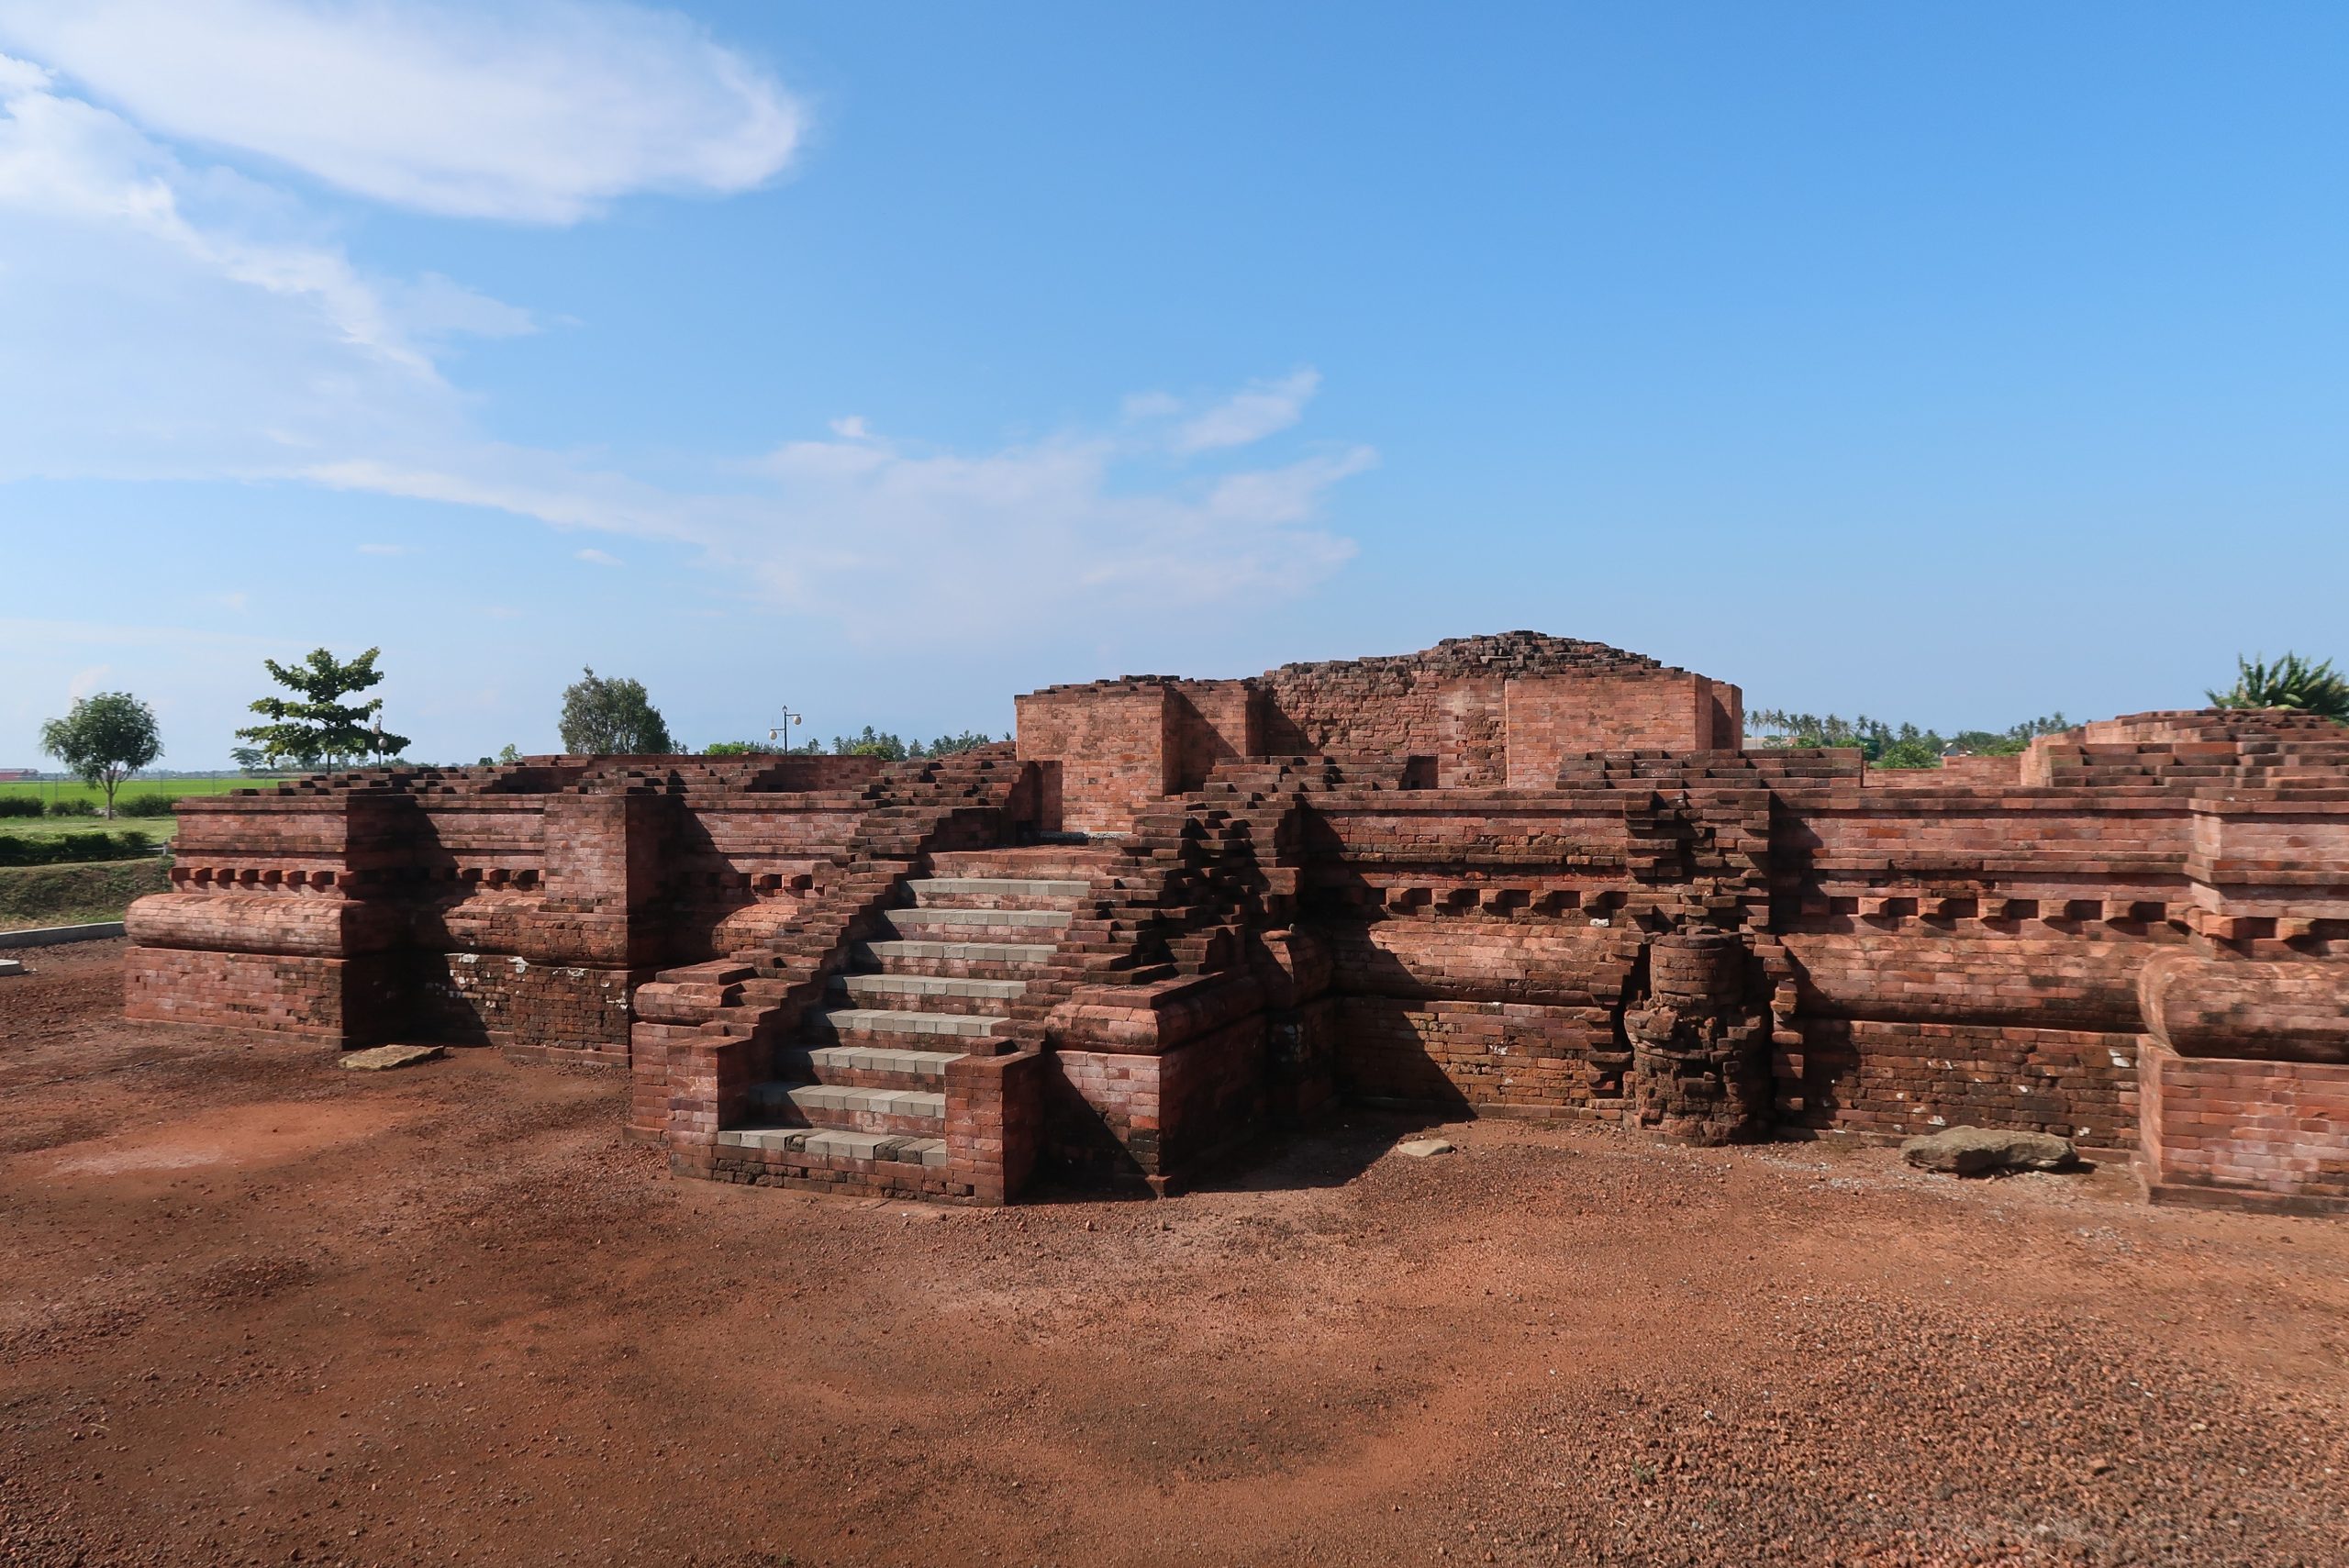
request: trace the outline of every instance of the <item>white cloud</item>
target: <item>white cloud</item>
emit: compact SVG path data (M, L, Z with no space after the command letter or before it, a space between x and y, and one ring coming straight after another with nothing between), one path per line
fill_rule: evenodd
M440 214L569 224L634 191L735 193L758 185L782 170L803 134L805 113L765 72L681 16L610 0L532 0L495 7L428 0L392 5L374 0L0 0L0 43L45 62L151 131L264 157L362 196Z
M1334 488L1375 462L1367 449L1318 445L1241 460L1237 450L1297 425L1319 379L1305 369L1205 403L1141 394L1099 427L952 451L876 432L864 416L841 417L825 438L786 442L757 456L662 454L662 484L633 475L625 462L496 442L482 431L480 406L443 373L448 338L529 331L531 316L429 272L409 282L367 274L296 197L241 172L195 163L37 67L0 56L0 484L28 476L294 482L498 511L557 527L682 548L744 598L866 630L950 639L1013 615L1119 628L1197 605L1257 601L1309 589L1352 553L1325 520ZM379 11L316 6L302 14L391 26ZM0 0L0 39L24 32L28 11ZM358 543L362 554L389 557L405 546ZM617 564L616 555L583 546L579 560ZM259 0L232 0L238 16L260 16Z
M191 279L284 297L315 317L341 342L422 381L437 380L428 346L459 330L507 335L529 328L527 314L430 274L414 284L384 285L362 276L340 249L305 235L302 217L281 195L223 168L193 169L114 114L54 90L46 72L0 56L0 211L13 215L7 284L18 298L49 280L86 309L102 290L129 281L148 306L155 304L154 272L172 273L172 287ZM104 253L107 264L85 267L76 257L87 250Z
M624 564L619 559L599 549L586 548L575 551L575 559L587 563L603 566L615 567Z
M1251 444L1297 424L1305 406L1318 392L1320 381L1319 373L1308 367L1275 381L1260 381L1185 421L1174 434L1174 450L1186 453ZM1150 406L1146 400L1129 399L1130 410L1140 401Z
M1216 472L1190 459L1170 478L1153 448L1083 430L971 454L918 449L861 428L857 439L786 442L747 468L763 484L688 494L659 490L620 474L575 470L551 455L495 447L447 453L444 466L406 466L362 461L307 467L302 476L330 486L498 509L555 525L689 545L755 602L830 618L860 630L947 637L1010 614L1130 620L1197 605L1285 596L1306 591L1351 557L1353 546L1321 524L1330 490L1375 463L1370 449L1356 446L1238 472Z

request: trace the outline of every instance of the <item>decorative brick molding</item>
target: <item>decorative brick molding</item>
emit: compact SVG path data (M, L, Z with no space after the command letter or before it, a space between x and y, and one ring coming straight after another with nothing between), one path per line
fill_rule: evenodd
M888 767L868 759L536 758L508 768L369 772L185 804L171 890L133 908L126 1006L134 1018L351 1044L404 1037L500 1045L517 1059L626 1063L630 1129L690 1175L968 1202L1008 1202L1032 1179L1180 1185L1341 1097L1462 1114L1599 1118L1698 1142L1778 1137L1893 1138L1961 1123L2054 1131L2098 1151L2134 1150L2154 1197L2328 1211L2344 1203L2343 1073L2349 1073L2349 729L2299 714L2210 711L2131 715L2038 740L2025 753L1908 773L1872 769L1848 750L1742 749L1736 687L1599 644L1512 632L1396 657L1294 665L1237 681L1135 675L1022 696L1017 744Z

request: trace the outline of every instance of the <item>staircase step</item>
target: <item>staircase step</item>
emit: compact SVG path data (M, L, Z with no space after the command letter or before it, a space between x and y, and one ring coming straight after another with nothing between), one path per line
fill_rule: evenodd
M750 1097L767 1120L780 1124L907 1136L938 1136L944 1131L945 1095L935 1091L778 1082L754 1085Z
M715 1134L718 1145L808 1154L812 1156L940 1167L947 1164L947 1149L944 1138L890 1135L827 1129L768 1128L727 1129Z
M858 964L871 966L885 973L972 978L1010 978L1043 969L1056 949L1054 944L902 940L857 943L852 952Z
M971 932L999 930L1035 934L1055 934L1071 923L1071 913L1064 909L925 907L885 910L885 918L900 937L918 937L935 933L954 940Z
M773 1068L790 1081L874 1088L907 1088L937 1092L944 1086L947 1065L964 1053L886 1046L841 1045L816 1047L786 1047L777 1051Z
M835 976L830 983L832 990L847 996L852 1006L874 1008L914 1007L931 1012L1000 1014L1027 990L1021 980L894 973L848 973Z
M1079 843L1064 845L1052 844L1006 850L943 851L931 855L932 875L941 878L1086 880L1111 867L1116 858L1114 851Z
M991 1037L996 1028L1007 1021L1003 1017L836 1006L809 1015L804 1026L810 1040L820 1040L852 1035L975 1039Z
M1087 895L1090 881L1071 879L956 876L918 879L907 883L919 908L1039 909L1063 908Z

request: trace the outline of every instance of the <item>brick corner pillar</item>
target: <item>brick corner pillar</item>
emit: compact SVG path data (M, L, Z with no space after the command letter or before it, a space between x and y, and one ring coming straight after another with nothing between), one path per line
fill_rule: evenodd
M2327 958L2264 962L2183 951L2160 956L2144 966L2138 986L2149 1033L2138 1055L2139 1176L2151 1201L2316 1214L2349 1214L2349 964Z
M626 1132L631 1140L667 1145L674 1163L706 1167L718 1129L739 1116L751 1083L763 1074L766 1061L755 1030L747 1035L712 1021L721 1010L740 1000L742 983L755 973L748 966L720 961L668 971L639 988L635 1001L637 1018L630 1029L630 1103Z
M1742 937L1723 931L1657 935L1648 942L1649 997L1625 1013L1625 1026L1632 1049L1630 1124L1688 1143L1709 1145L1755 1140L1767 1132L1771 1088L1769 1067L1770 1021L1767 1010L1749 999L1747 980L1753 960Z
M1043 1057L1038 1053L1023 1051L1001 1055L966 1055L946 1064L946 1115L949 1181L969 1188L970 1202L1000 1206L1017 1198L1033 1175L1040 1152L1043 1129Z

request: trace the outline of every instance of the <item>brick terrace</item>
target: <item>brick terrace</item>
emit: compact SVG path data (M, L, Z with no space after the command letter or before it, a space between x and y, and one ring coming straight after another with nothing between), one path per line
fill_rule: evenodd
M2289 713L2166 713L2110 720L1931 773L1871 773L1854 751L1743 751L1738 688L1600 645L1521 633L1449 641L1412 657L1294 665L1244 681L1130 677L1021 696L1017 743L895 766L860 758L538 758L512 767L353 773L185 804L172 889L133 907L128 1009L138 1019L302 1035L344 1048L394 1038L498 1045L518 1057L607 1062L632 1074L630 1134L665 1145L678 1171L723 1180L1003 1203L1039 1176L1171 1188L1341 1098L1498 1115L1610 1118L1697 1142L1835 1134L1889 1138L1958 1123L2054 1130L2096 1150L2132 1151L2154 1199L2349 1212L2349 729Z

